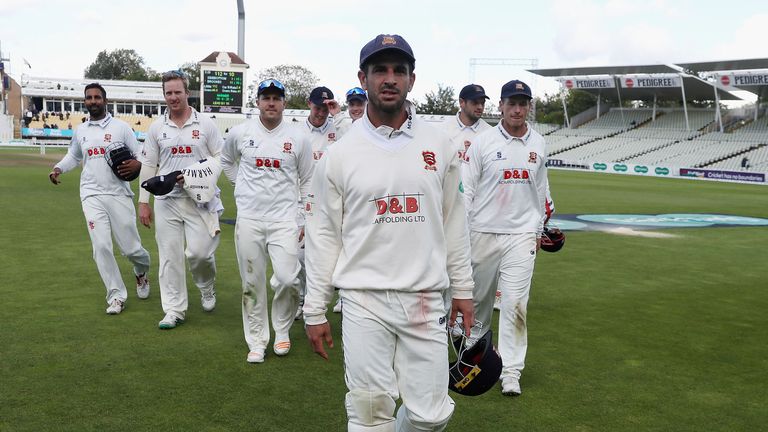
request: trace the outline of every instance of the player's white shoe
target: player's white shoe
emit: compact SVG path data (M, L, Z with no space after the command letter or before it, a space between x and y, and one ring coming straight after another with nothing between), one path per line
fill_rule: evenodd
M300 303L298 306L294 319L297 320L299 320L303 318L303 304Z
M500 310L501 306L501 291L497 290L495 295L493 308L496 310Z
M247 362L250 363L262 363L264 362L265 354L264 349L259 349L261 350L250 351L247 356Z
M201 301L202 307L205 312L210 312L214 310L216 306L216 296L215 289L211 289L206 291L202 293L201 297Z
M172 329L184 323L184 319L179 317L173 313L167 313L164 318L160 321L158 325L159 329Z
M273 346L274 353L279 356L284 356L288 354L290 350L291 346L291 344L290 340L283 340L285 341L280 341L276 342Z
M140 299L148 299L150 292L150 285L146 273L136 276L136 283L137 297Z
M124 308L124 302L118 299L113 299L112 301L106 310L106 313L112 315L120 314Z
M521 389L519 379L511 376L507 376L502 379L502 394L509 396L518 396L522 394Z
M342 311L342 301L340 297L337 300L337 301L333 308L333 312L336 313L341 313Z

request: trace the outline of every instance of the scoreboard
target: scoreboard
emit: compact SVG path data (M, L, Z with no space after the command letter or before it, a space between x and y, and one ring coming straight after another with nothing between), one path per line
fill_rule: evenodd
M243 82L243 72L231 71L202 70L203 78L202 86L203 94L203 111L211 113L242 113L244 91Z

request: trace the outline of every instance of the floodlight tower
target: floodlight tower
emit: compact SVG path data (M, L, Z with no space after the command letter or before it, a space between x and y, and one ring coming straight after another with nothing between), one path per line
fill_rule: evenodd
M245 29L245 21L244 0L237 0L238 16L238 56L243 60L245 60L244 51L245 35L244 37Z

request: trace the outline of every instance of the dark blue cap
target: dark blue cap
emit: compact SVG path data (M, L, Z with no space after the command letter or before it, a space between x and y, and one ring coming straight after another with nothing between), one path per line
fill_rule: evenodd
M411 62L415 64L415 58L412 49L405 39L398 35L381 34L369 42L361 49L360 56L360 61L359 63L361 70L368 59L378 53L387 50L395 50L405 55L409 60Z
M309 101L316 105L323 105L325 100L331 100L335 98L331 90L326 87L320 86L322 87L317 87L311 90L309 97Z
M470 100L474 100L483 98L488 99L490 98L486 95L483 87L479 85L475 84L470 84L462 88L459 95L459 99Z
M518 80L513 80L508 82L502 86L501 95L501 99L506 98L514 96L521 95L527 97L528 99L532 99L532 95L531 90L529 86L523 82Z

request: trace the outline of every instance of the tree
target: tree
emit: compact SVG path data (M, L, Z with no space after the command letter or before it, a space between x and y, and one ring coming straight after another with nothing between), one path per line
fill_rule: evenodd
M196 62L189 62L182 64L179 68L188 76L189 82L189 87L190 91L196 90L200 90L201 86L200 71L200 65Z
M149 78L147 71L144 66L144 60L134 49L117 49L110 52L106 50L99 53L95 61L85 69L84 74L85 78L119 80L147 81Z
M280 65L262 70L257 75L258 79L249 86L248 106L255 107L256 87L258 83L266 79L275 79L281 82L286 88L286 108L291 109L307 109L307 102L310 92L317 84L319 80L313 72L300 65Z
M565 116L563 111L562 100L560 94L545 95L544 99L536 97L536 121L542 123L556 124L563 125L565 122ZM565 101L569 116L573 116L590 108L596 105L597 100L595 96L590 93L579 90L569 90L565 97Z
M416 102L416 111L421 114L448 115L455 114L459 109L454 90L451 86L444 87L439 82L437 93L432 91L425 95L427 101L423 104Z

